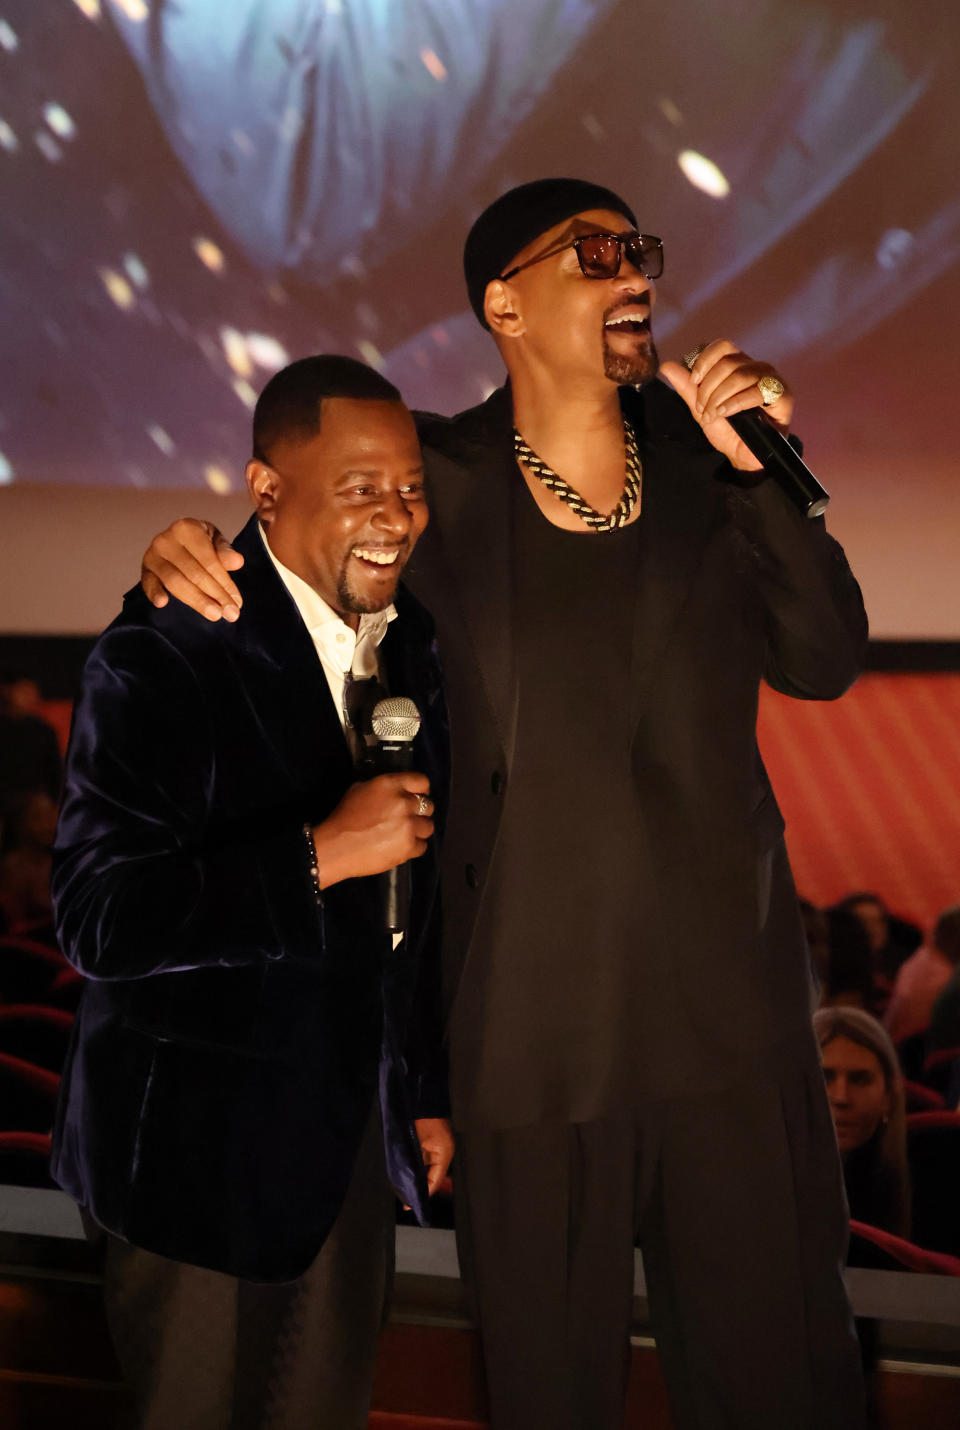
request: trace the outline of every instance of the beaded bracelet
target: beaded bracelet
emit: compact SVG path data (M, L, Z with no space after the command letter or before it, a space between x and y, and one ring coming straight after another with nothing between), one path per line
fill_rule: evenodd
M319 880L319 869L317 859L316 849L311 826L306 823L302 827L308 850L308 862L311 885L317 904L322 906L323 901L321 886Z

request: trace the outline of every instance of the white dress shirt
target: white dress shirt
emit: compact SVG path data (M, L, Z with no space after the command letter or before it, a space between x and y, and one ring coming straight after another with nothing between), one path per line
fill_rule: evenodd
M265 527L258 523L260 534L269 557L294 601L310 635L325 674L335 707L354 759L358 752L347 730L343 695L348 671L356 679L379 675L377 649L397 612L393 604L378 613L361 613L357 632L348 626L305 581L279 561L271 549ZM402 933L393 933L392 938L394 951L403 940Z
M377 649L397 612L392 604L380 612L360 614L358 631L353 630L304 580L278 560L270 546L267 532L261 523L259 528L267 553L295 603L310 635L324 671L341 724L345 729L344 688L348 671L356 679L379 675Z

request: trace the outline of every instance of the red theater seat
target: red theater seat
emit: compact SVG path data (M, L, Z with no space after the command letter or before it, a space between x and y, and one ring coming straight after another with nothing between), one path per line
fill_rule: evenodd
M921 1079L924 1084L942 1093L946 1092L955 1063L960 1059L960 1046L948 1049L944 1049L931 1053L925 1060Z
M884 1270L907 1270L925 1274L934 1274L960 1277L960 1258L947 1254L927 1250L893 1234L852 1219L850 1223L851 1241L849 1264L859 1267Z
M45 1002L47 994L59 973L70 966L59 951L35 940L12 935L0 938L0 1001L11 1003Z
M7 1131L21 1131L48 1132L52 1124L60 1080L57 1074L15 1056L0 1051L0 1125Z
M0 1184L6 1185L50 1188L55 1185L49 1175L49 1162L51 1150L51 1138L49 1134L25 1131L0 1131Z
M912 1114L921 1112L946 1110L946 1103L942 1094L933 1089L916 1082L906 1079L904 1085L907 1112Z
M907 1118L907 1153L911 1179L913 1235L919 1245L960 1257L960 1114L949 1111L929 1111L910 1114Z
M52 1006L64 1009L74 1013L79 1005L80 997L86 980L78 971L66 963L56 975L46 994L45 1002Z
M908 1136L912 1131L922 1131L928 1129L960 1130L960 1112L948 1109L940 1109L908 1114L907 1121Z
M62 1071L73 1022L73 1014L63 1009L34 1004L0 1004L0 1051L14 1056L56 1073Z
M905 1078L914 1081L923 1081L923 1069L926 1053L926 1031L911 1034L896 1044L896 1050L902 1073Z

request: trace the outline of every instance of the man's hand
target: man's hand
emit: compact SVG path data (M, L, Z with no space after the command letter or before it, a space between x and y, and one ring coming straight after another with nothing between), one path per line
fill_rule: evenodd
M330 816L312 830L316 852L319 882L322 889L347 878L379 874L423 854L434 829L432 818L434 807L429 798L429 779L416 771L380 775L368 781L352 784Z
M148 599L157 607L164 607L172 595L210 620L237 621L243 599L228 573L243 566L244 557L233 549L212 522L192 518L182 518L153 538L143 558L141 572L141 584Z
M415 1120L415 1126L425 1167L427 1171L428 1191L431 1196L437 1191L448 1170L454 1154L454 1140L449 1120L441 1118L423 1118Z
M783 381L769 363L757 362L739 350L729 340L719 340L707 345L698 356L691 371L675 361L663 362L660 371L686 403L712 445L725 456L736 469L757 472L762 466L724 418L759 406L765 415L784 435L788 432L796 401L785 383L783 396L766 408L756 381L766 375Z

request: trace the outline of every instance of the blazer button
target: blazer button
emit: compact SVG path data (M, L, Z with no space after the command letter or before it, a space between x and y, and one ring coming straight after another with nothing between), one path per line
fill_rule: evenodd
M465 865L465 877L468 887L473 890L478 889L480 884L480 877L477 868L472 864Z
M492 793L496 796L500 794L504 787L504 778L498 770L495 770L491 776L490 784Z

